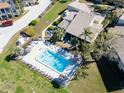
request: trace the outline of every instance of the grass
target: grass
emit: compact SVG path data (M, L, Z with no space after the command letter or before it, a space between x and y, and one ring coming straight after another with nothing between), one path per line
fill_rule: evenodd
M37 35L40 35L38 34L42 32L40 31L42 31L52 22L59 16L59 12L60 13L64 10L65 10L67 6L71 1L72 0L68 0L68 2L62 3L59 2L59 1L52 6L43 16L44 17L39 18L38 20L39 20L37 24L34 28L35 31L37 31Z
M53 20L57 18L58 15L59 17L59 13L60 13L64 10L66 9L67 5L68 4L72 1L70 0L68 0L68 2L63 3L57 2L47 13L43 16L43 20L44 18L48 23L53 21Z
M25 66L25 65L18 61L11 61L9 62L6 60L5 59L8 54L10 54L12 48L15 47L15 42L18 37L17 33L12 39L11 41L13 42L9 42L5 50L0 57L0 93L32 93L32 87L33 89L36 93L68 93L67 90L63 89L58 89L54 88L52 84L44 77L33 71L32 71Z
M87 67L90 68L85 72L89 75L85 77L87 78L82 78L82 79L75 81L77 80L72 81L68 87L69 92L72 93L106 93L106 90L104 86L98 71L97 67L95 63L91 64Z
M18 61L11 61L9 62L5 59L7 55L9 55L14 47L15 47L15 43L19 35L18 36L18 32L10 41L7 45L4 51L0 56L0 93L32 93L34 90L37 93L68 93L68 91L64 89L58 89L54 88L52 84L44 77L33 71L32 71L25 66L25 65ZM48 18L41 18L38 24L35 29L40 32L41 31L47 26L48 26L47 20L51 19L49 20L53 21L58 15L58 13L62 11L67 5L67 3L60 4L58 1L48 12L47 12L45 16ZM51 11L58 11L56 12L51 15ZM50 14L50 18L48 17L49 15ZM51 17L56 16L53 18ZM58 8L57 10L55 9ZM33 91L32 89L33 87Z

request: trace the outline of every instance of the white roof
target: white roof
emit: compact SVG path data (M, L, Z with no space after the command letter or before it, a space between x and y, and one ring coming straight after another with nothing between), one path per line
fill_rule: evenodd
M80 3L80 2L75 1L67 5L73 7L79 10L79 11L83 11L89 13L91 12L90 8L84 3Z

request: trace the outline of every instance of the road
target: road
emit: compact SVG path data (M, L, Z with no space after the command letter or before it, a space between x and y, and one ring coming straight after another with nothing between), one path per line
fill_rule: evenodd
M47 7L51 4L51 0L41 0L38 5L37 5L30 7L30 8L29 12L22 17L16 21L14 22L13 26L7 27L0 27L0 53L3 53L1 52L5 49L4 48L12 37L12 36L25 27L34 19L36 19L39 15L43 13Z

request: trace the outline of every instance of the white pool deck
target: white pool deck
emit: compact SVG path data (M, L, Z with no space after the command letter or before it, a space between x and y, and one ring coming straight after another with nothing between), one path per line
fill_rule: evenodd
M58 52L56 51L60 48L54 45L51 45L50 47L44 44L43 41L35 41L38 43L34 43L28 46L32 46L30 53L26 54L28 55L23 56L22 60L24 63L32 65L34 67L39 70L39 71L44 73L48 75L46 76L49 76L53 78L53 79L58 78L59 78L60 74L62 74L66 76L66 75L70 73L76 64L67 66L67 68L61 73L59 73L56 71L41 63L36 60L37 57L40 53L41 55L41 52L47 49L48 49L54 52ZM67 52L68 55L66 59L69 59L69 57L73 57L73 55L72 55L68 53Z
M33 46L30 53L29 53L25 56L24 56L22 60L23 60L23 62L27 63L25 64L30 64L38 69L42 72L46 73L52 77L54 78L58 78L60 74L50 69L49 68L42 64L35 60L37 59L35 59L38 55L38 53L39 55L41 51L41 47L43 47L43 42L38 42L38 44Z

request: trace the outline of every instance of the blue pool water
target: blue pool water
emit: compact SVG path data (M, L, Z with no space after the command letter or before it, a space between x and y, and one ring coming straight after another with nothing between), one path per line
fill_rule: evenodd
M67 60L63 57L49 50L46 50L46 51L40 54L37 58L38 61L43 64L48 66L52 69L53 69L60 73L64 71L63 70L70 64L70 61Z

